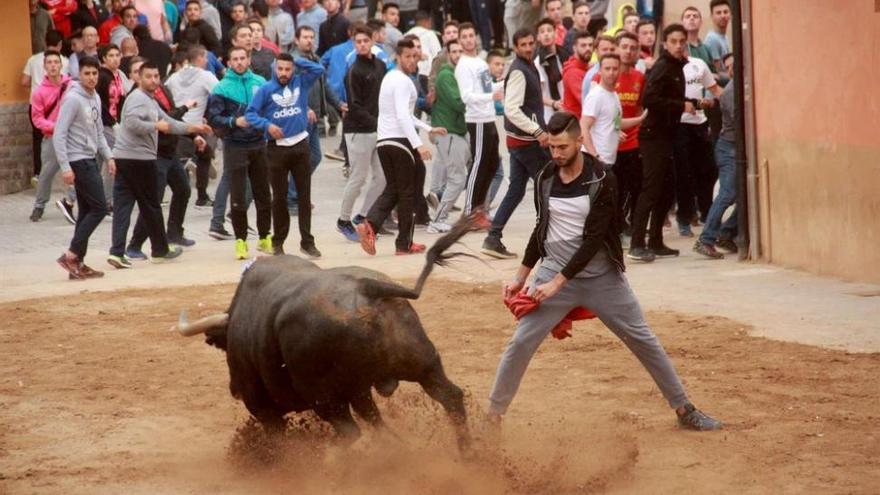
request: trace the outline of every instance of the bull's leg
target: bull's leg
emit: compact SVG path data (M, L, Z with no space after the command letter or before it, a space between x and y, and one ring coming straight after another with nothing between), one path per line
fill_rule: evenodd
M460 388L451 382L446 376L439 362L437 366L423 379L418 381L427 394L441 404L447 412L455 428L460 451L467 451L470 445L470 436L466 421L466 413L463 399L464 395Z
M262 383L256 382L245 387L241 392L243 402L248 410L263 426L268 433L277 434L283 433L285 429L284 414L267 393Z
M351 414L350 408L348 403L343 401L334 401L332 402L321 402L315 407L315 411L320 418L330 423L341 439L346 443L351 444L360 437L360 429Z
M355 412L362 418L368 422L373 426L379 428L385 426L379 410L374 401L370 390L368 388L366 391L358 394L352 398L351 405Z

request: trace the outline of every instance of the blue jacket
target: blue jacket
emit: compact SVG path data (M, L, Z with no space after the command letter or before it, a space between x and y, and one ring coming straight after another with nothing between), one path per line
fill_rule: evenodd
M250 148L265 142L264 131L253 127L241 128L235 124L237 117L244 116L245 111L260 87L265 83L265 79L255 74L249 68L244 74L237 74L234 70L229 69L222 80L215 86L208 100L205 117L218 136L223 139L226 144L235 147L245 147Z
M263 131L265 139L274 140L268 133L268 124L274 124L283 130L285 139L307 131L308 127L307 113L309 109L308 104L308 97L312 86L324 74L324 68L319 64L303 58L297 58L294 62L295 67L293 76L286 85L282 85L278 79L273 67L273 73L272 80L261 86L246 109L245 116L253 128Z
M321 63L327 71L326 77L328 85L335 93L338 97L340 101L347 101L347 96L345 90L345 77L349 66L346 62L346 56L355 49L352 39L328 49L321 57Z

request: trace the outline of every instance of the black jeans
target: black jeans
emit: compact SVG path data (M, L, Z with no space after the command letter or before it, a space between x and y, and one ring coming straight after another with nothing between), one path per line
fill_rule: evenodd
M718 175L713 158L713 150L710 138L709 122L700 125L690 124L682 124L677 127L674 149L675 165L675 182L676 200L678 205L676 217L679 224L684 225L689 224L699 208L700 218L704 223L712 202L712 192Z
M645 248L645 235L649 218L651 223L648 233L650 238L648 246L659 247L663 242L662 230L666 216L674 201L673 147L671 142L663 139L641 140L640 145L642 157L642 188L640 192L633 217L633 230L631 244L632 248Z
M492 180L500 163L499 148L499 138L494 120L487 123L467 123L472 157L472 165L468 176L465 208L463 213L467 215L475 208L483 207L487 199L487 194Z
M43 134L41 130L36 127L33 121L31 109L33 107L29 107L28 114L32 129L32 141L33 163L33 176L39 176L42 169L41 152L41 145L43 138Z
M420 196L424 186L425 166L418 154L413 150L405 139L387 139L377 142L378 154L386 180L386 187L368 212L367 219L375 230L381 227L393 209L397 207L399 232L395 242L397 250L410 250L413 234L416 196Z
M127 236L131 221L131 215L136 202L138 206L139 216L143 222L151 243L152 256L161 257L167 254L169 250L164 224L163 215L158 197L156 160L147 160L116 159L116 174L114 179L113 198L114 210L112 226L112 243L109 254L116 256L124 256Z
M257 229L259 238L263 239L269 235L271 226L271 194L269 186L266 159L266 149L264 145L253 148L240 148L229 146L227 141L224 145L223 154L224 166L228 167L231 207L231 217L235 238L243 240L247 239L248 223L247 214L248 204L246 196L247 183L249 177L257 214Z
M633 221L634 212L642 185L642 159L640 149L637 148L632 150L619 151L617 157L613 170L618 180L618 203L622 215L621 217L627 225L632 225Z
M529 179L534 180L538 173L550 158L549 153L536 142L527 146L510 148L510 159L509 186L503 199L495 213L489 235L501 240L503 230L510 217L522 200L524 196Z
M208 198L207 189L209 178L211 162L214 156L214 150L212 144L216 144L216 140L211 137L204 137L208 143L203 151L198 151L191 136L179 136L176 154L184 161L189 158L193 158L196 164L196 180L197 198L203 200Z
M160 204L164 197L166 185L171 188L172 193L167 224L167 239L173 242L183 238L183 223L188 202L191 194L188 174L179 160L168 158L156 158L157 196ZM128 246L140 250L149 235L143 215L140 211Z
M99 165L95 159L89 159L69 162L75 177L74 186L76 191L78 207L78 218L69 248L82 262L86 256L89 238L108 212Z
M313 246L315 242L310 230L311 222L311 153L308 137L293 146L278 146L271 141L267 147L267 159L272 192L272 217L274 225L273 246L282 246L288 236L290 224L290 215L288 211L287 202L289 184L288 176L292 174L297 193L298 219L301 242L301 247Z

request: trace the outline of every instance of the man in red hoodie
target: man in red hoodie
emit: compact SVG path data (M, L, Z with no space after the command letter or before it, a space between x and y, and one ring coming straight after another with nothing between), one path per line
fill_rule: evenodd
M67 75L62 73L62 59L59 51L49 50L44 53L44 59L43 63L46 75L38 88L31 95L31 116L35 126L42 132L41 155L42 167L37 186L36 198L30 220L34 222L39 221L43 214L45 206L49 200L53 181L55 176L59 170L59 164L56 157L52 141L52 136L59 111L61 98L71 82L71 78ZM66 199L57 200L56 204L70 223L76 223L72 214L73 204L76 198L73 188L69 186Z
M70 16L78 9L78 4L76 0L42 0L42 3L52 18L55 25L55 29L61 31L65 39L70 38L72 33L72 29Z
M583 80L589 67L589 62L592 56L592 51L594 36L586 31L579 31L574 33L573 46L574 53L563 66L563 85L564 89L562 105L564 110L576 116L580 116L582 108L582 90Z

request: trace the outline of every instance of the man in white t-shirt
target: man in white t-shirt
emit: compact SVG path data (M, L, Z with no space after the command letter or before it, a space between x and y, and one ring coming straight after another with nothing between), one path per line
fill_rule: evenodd
M704 221L712 202L712 194L717 175L717 170L713 162L709 125L704 110L714 107L717 103L717 99L705 97L708 92L717 98L722 92L708 66L702 59L688 56L688 62L683 69L686 87L685 98L693 103L698 110L693 113L682 112L681 123L677 130L674 145L675 177L676 198L678 206L676 215L680 234L685 237L692 237L691 224L696 217L698 207L701 221Z
M639 125L644 117L644 113L638 117L623 119L619 97L615 91L615 86L620 73L620 57L616 54L606 54L600 59L599 66L600 82L591 89L584 100L581 120L584 148L589 154L599 159L607 170L613 166L616 160L618 145L621 138L622 131Z

